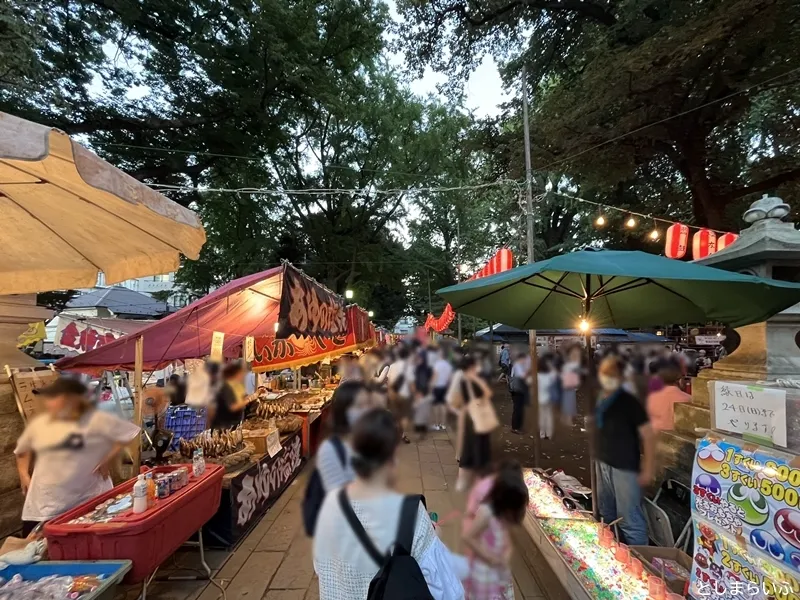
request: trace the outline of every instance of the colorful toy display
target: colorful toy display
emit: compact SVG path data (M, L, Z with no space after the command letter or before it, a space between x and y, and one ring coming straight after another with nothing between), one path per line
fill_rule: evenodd
M529 492L529 499L528 510L538 518L575 519L584 520L589 519L587 515L579 511L575 502L569 498L557 485L530 468L523 471L526 486Z
M711 434L699 442L693 472L692 507L695 543L690 591L694 599L703 597L763 600L792 597L800 588L800 511L798 507L798 486L800 482L800 469L795 467L795 457L776 450L731 438Z
M627 565L616 558L616 548L601 548L599 542L599 528L597 523L587 520L559 519L540 519L541 527L556 546L591 597L600 600L615 600L619 599L646 600L648 596L647 574L641 571L641 565L632 565L630 560Z
M748 444L732 438L706 438L699 442L693 473L692 511L708 526L728 532L731 537L748 541L757 549L777 560L781 557L788 566L795 568L791 558L800 548L800 513L798 509L800 484L800 471L792 461L794 457L765 447Z

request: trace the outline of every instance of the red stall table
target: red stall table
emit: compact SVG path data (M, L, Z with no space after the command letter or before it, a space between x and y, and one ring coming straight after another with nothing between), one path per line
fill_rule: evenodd
M143 597L146 596L146 587L161 564L196 533L200 535L199 545L203 564L202 527L216 512L219 506L224 469L221 465L207 464L204 473L198 478L191 475L193 465L176 465L151 469L154 476L173 471L180 467L188 467L190 476L188 485L164 499L157 500L155 507L137 515L128 510L106 523L69 524L74 520L94 511L97 506L105 501L131 492L136 479L132 479L48 522L44 528L50 560L104 560L127 559L132 560L132 567L125 579L126 584L144 582Z

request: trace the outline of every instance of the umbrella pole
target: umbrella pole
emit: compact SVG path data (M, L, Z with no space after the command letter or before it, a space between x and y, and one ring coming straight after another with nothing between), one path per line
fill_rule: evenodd
M588 395L588 413L586 419L586 423L588 434L589 451L590 473L590 482L592 493L592 508L595 520L599 520L599 511L598 490L597 473L595 457L596 438L597 434L595 419L596 395L594 383L595 362L593 350L591 346L591 332L585 333L585 345L587 357L587 373L585 390Z
M590 481L592 493L592 509L595 520L599 520L599 501L596 462L595 457L596 439L597 433L595 420L596 392L594 381L595 373L595 366L594 355L591 344L591 327L588 327L584 335L585 345L587 356L587 375L585 388L588 394L588 413L586 419L586 424L588 432L590 475ZM586 298L584 304L584 320L589 323L592 296L591 289L591 278L587 274L585 284Z
M541 459L541 446L540 423L538 389L538 360L537 337L536 330L529 330L529 347L531 362L531 372L530 370L532 384L529 392L530 404L527 412L531 415L529 420L534 440L534 468L540 467Z

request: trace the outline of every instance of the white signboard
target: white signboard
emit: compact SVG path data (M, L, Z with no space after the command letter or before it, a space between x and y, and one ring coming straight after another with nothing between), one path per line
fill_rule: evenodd
M254 337L248 335L245 339L245 345L244 358L245 362L250 363L254 361Z
M695 345L701 345L710 346L719 345L726 339L725 336L718 336L695 336Z
M786 448L787 440L786 409L786 394L785 390L733 383L724 381L714 381L714 428L740 434L762 443L769 442Z
M215 362L222 362L223 358L223 353L224 333L222 332L214 331L213 333L210 354L210 359Z

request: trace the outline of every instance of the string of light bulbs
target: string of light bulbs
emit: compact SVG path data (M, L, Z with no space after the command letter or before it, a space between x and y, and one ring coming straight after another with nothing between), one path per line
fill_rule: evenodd
M411 195L417 193L440 193L478 190L506 186L512 186L521 200L524 181L504 178L490 182L468 185L435 187L437 186L381 189L373 187L357 188L328 188L284 189L244 187L240 188L218 188L165 184L150 184L155 189L166 191L177 191L207 193L223 193L279 196L319 196L348 194L352 195L365 194L389 196ZM597 208L600 212L594 220L595 227L602 228L609 224L605 213L614 212L627 216L624 224L627 229L634 230L638 224L637 218L653 222L653 229L647 234L650 241L658 241L662 234L658 227L660 223L669 225L680 224L696 230L704 229L721 235L728 232L690 224L659 216L618 207L569 194L550 188L546 193L537 195L536 199L541 200L548 194L564 198Z
M661 238L661 233L658 227L659 223L674 225L676 224L699 230L703 229L714 232L716 234L724 234L728 232L696 225L692 225L671 219L621 208L586 199L556 191L550 191L549 193L575 201L593 206L599 209L599 215L593 220L596 227L603 228L608 224L608 220L603 212L615 212L628 216L625 220L625 228L633 230L638 224L636 217L653 222L653 228L648 234L648 238L652 241L657 241Z

